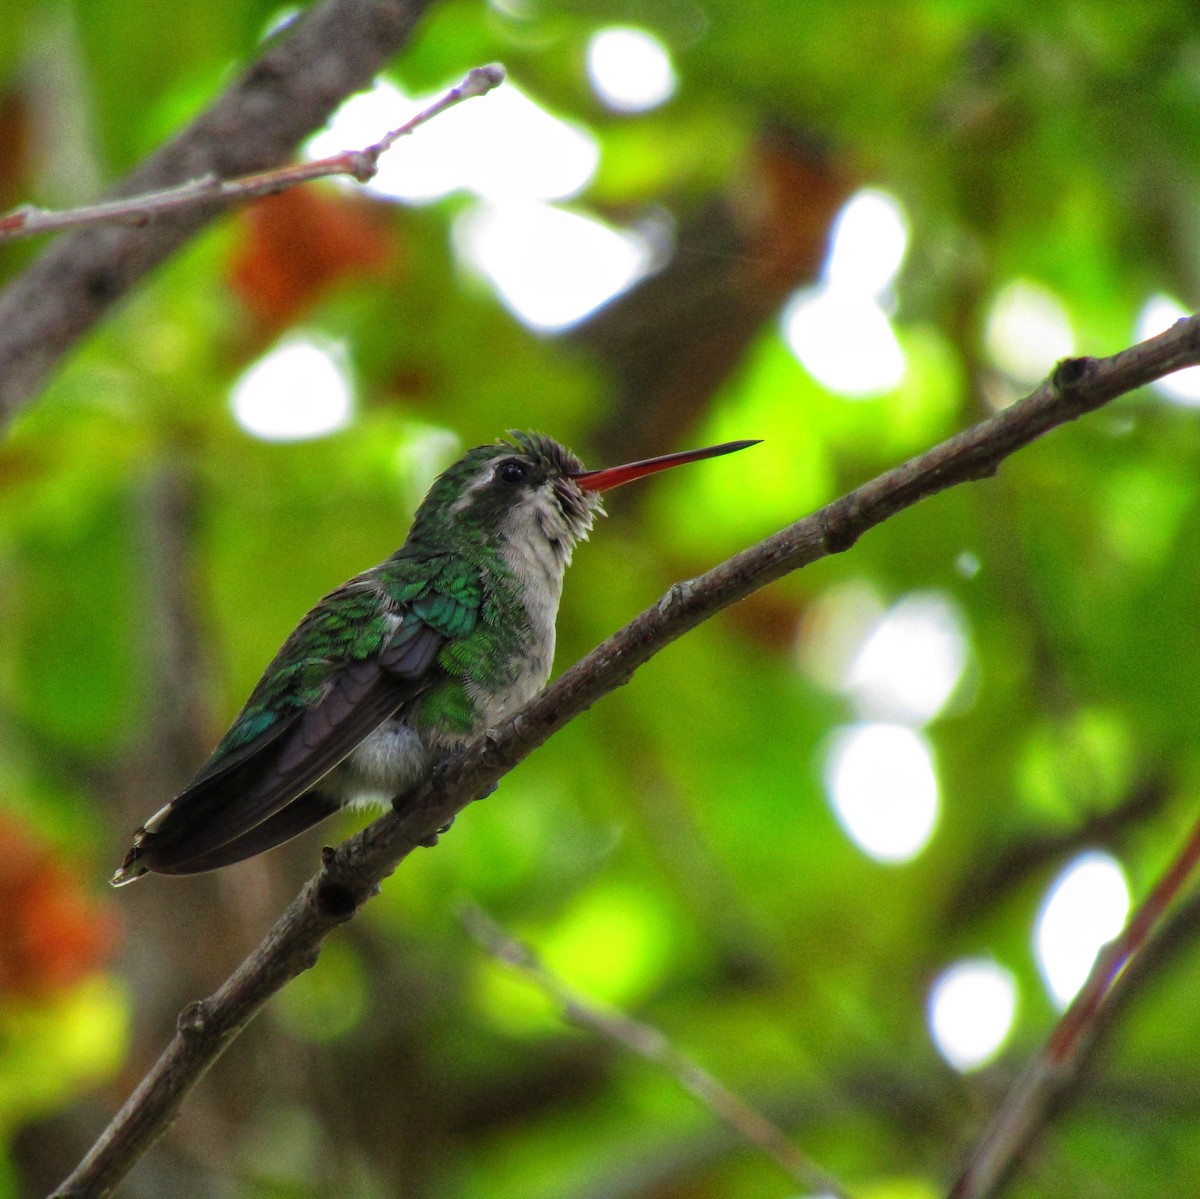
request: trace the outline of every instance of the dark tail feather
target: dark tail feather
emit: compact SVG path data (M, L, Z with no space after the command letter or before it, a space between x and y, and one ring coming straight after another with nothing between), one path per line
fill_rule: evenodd
M129 873L128 881L147 871L164 874L181 875L200 873L235 863L263 852L285 842L337 811L341 804L315 788L297 798L246 832L217 848L182 861L173 861L169 866L155 865L152 841L147 844L143 853L133 850L121 869L121 873Z

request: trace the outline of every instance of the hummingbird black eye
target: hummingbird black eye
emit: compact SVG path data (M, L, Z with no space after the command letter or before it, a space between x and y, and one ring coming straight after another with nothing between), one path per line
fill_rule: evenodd
M510 459L501 463L497 470L498 477L504 482L510 484L517 484L526 481L529 476L529 469L526 464L517 459Z

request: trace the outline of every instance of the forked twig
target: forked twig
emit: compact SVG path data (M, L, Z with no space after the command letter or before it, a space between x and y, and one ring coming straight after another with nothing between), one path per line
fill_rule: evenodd
M1076 1074L1101 1025L1102 1012L1111 1004L1129 964L1150 937L1200 861L1200 823L1198 819L1182 849L1137 908L1121 933L1099 953L1084 985L1061 1016L1042 1050L1018 1077L974 1145L968 1161L950 1191L948 1199L984 1199L995 1194L1045 1122L1052 1102Z
M366 184L378 171L379 159L395 142L464 100L484 95L502 83L506 73L500 63L473 68L460 84L444 93L436 101L374 143L360 150L347 150L312 162L292 164L230 180L209 174L163 190L60 211L24 206L0 217L0 242L77 227L106 224L144 225L156 216L201 204L238 202L279 193L301 183L336 176L348 176Z

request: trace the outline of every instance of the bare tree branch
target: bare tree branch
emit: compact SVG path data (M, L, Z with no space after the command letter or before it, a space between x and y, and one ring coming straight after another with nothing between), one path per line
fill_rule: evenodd
M717 1117L756 1149L760 1150L799 1185L816 1193L847 1198L847 1193L841 1185L800 1151L771 1120L734 1093L673 1045L661 1031L620 1012L602 1009L584 998L548 969L528 946L516 940L478 906L465 906L460 915L468 931L487 952L523 974L562 1006L564 1017L631 1051L663 1069Z
M190 1089L253 1016L290 979L315 963L324 937L356 914L400 861L454 818L469 802L487 793L500 777L591 704L630 679L637 668L684 633L767 584L828 555L847 550L865 532L926 497L956 485L992 475L1004 459L1052 429L1175 370L1200 363L1200 316L1177 322L1170 331L1109 358L1064 359L1050 379L1022 401L869 482L690 581L680 583L536 696L522 711L475 744L440 761L418 793L406 798L403 815L387 814L324 856L323 865L256 948L210 998L191 1004L180 1016L177 1034L86 1157L56 1193L57 1199L94 1199L108 1195L147 1146L165 1129Z
M395 142L462 101L484 95L502 82L506 73L499 63L472 69L461 84L445 92L436 101L374 143L362 149L345 151L319 160L285 166L228 181L211 174L165 190L63 211L53 211L24 206L0 218L0 242L64 229L105 224L144 225L157 216L213 202L230 204L275 194L302 183L335 176L349 176L361 183L369 182L377 173L379 159Z
M211 177L230 180L287 163L302 139L322 126L343 98L368 86L374 76L404 45L430 0L325 0L304 14L205 112L122 181L113 191L113 197L144 195ZM35 395L62 356L136 283L226 208L229 201L208 197L181 210L164 214L142 228L113 225L80 229L56 241L0 294L0 427Z

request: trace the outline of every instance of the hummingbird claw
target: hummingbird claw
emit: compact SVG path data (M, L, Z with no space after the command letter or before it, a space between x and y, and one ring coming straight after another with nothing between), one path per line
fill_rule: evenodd
M454 823L454 819L452 817L448 822L437 829L436 832L430 834L418 842L421 847L430 848L436 847L440 840L440 836L448 831Z

